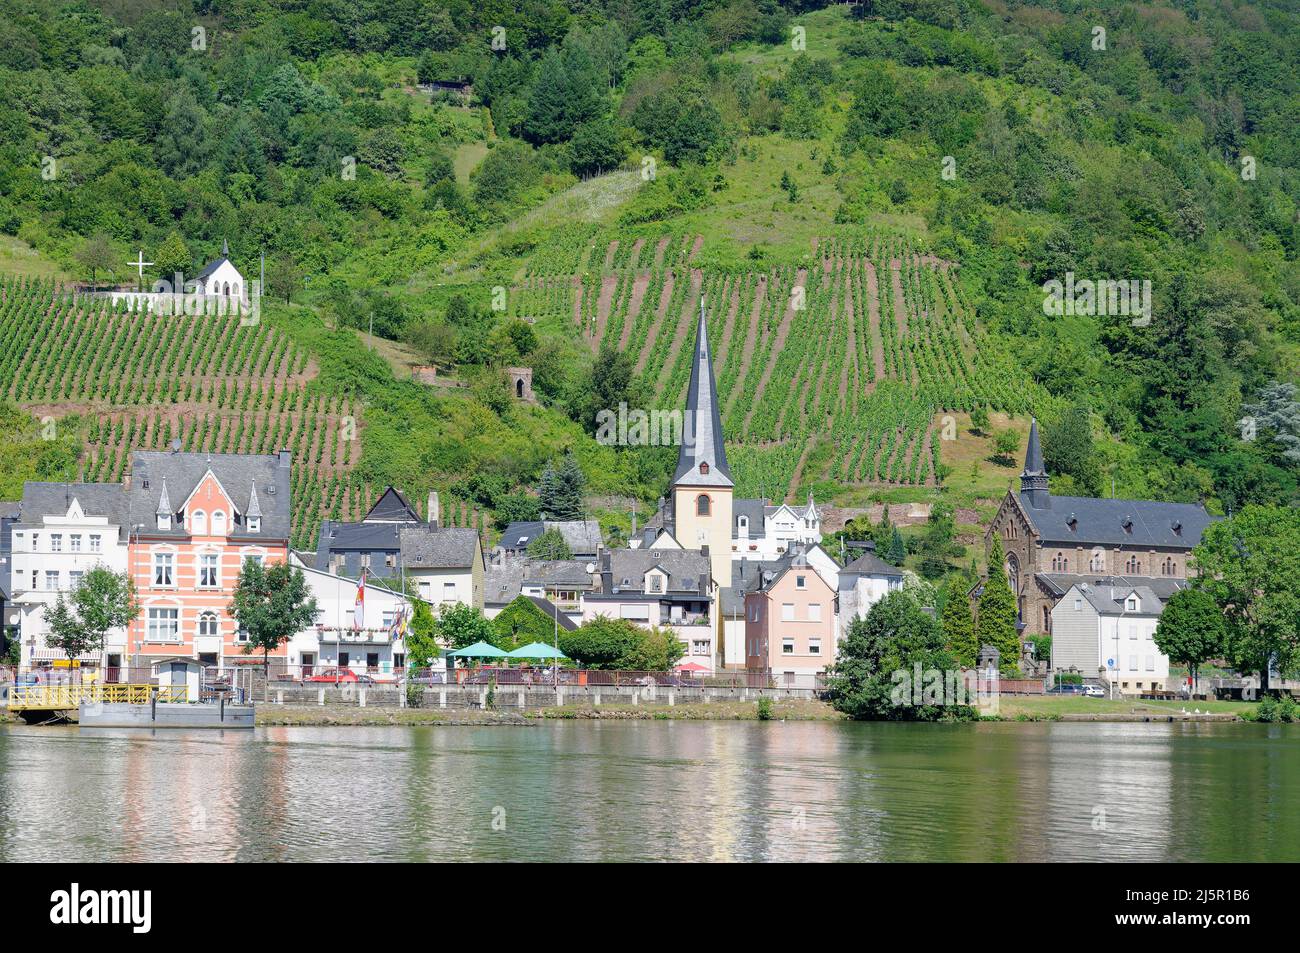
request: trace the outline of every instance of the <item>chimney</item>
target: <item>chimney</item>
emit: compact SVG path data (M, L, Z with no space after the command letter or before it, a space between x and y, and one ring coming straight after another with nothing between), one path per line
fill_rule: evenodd
M428 495L427 519L430 526L437 528L440 524L440 506L439 495L436 490L431 490Z

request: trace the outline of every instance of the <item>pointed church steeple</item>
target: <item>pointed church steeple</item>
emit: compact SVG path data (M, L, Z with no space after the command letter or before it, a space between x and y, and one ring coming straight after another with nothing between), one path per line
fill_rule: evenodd
M1024 469L1021 475L1021 491L1028 499L1029 507L1037 509L1050 508L1050 497L1048 479L1044 466L1036 422L1036 418L1031 418L1031 425L1026 452Z
M710 347L707 334L705 304L702 296L688 391L678 462L673 481L673 485L733 487L727 462Z
M222 257L227 258L229 257L229 252L228 241L223 237Z

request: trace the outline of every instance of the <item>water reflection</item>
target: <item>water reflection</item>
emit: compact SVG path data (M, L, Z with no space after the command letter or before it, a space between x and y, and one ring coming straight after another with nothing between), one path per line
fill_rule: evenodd
M7 727L0 730L0 858L7 861L78 860L567 860L797 861L808 860L1300 860L1300 727L1248 725L992 724L946 726L801 723L563 722L527 728L269 728L249 733Z

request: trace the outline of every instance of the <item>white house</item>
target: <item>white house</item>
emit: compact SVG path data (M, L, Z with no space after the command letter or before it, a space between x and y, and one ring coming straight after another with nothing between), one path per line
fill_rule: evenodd
M67 660L63 652L46 645L45 608L54 604L61 592L66 595L87 571L100 565L116 572L125 572L128 566L127 503L121 484L93 484L28 482L24 486L18 521L13 524L9 588L19 612L22 667L48 667ZM127 639L124 629L114 629L107 634L102 652L88 653L78 659L83 667L103 668L102 676L115 681L125 663Z
M855 618L866 615L872 606L891 591L902 589L904 581L903 570L887 563L871 553L864 553L840 570L837 583L839 609L836 632L836 641L843 641L849 625Z
M1148 586L1078 584L1070 588L1052 610L1052 671L1076 671L1088 678L1105 677L1123 694L1136 694L1153 689L1165 689L1169 675L1169 659L1155 646L1154 635L1163 607L1162 602Z
M404 639L394 637L393 624L398 612L404 610L409 618L414 609L413 600L379 582L367 584L364 592L362 626L356 627L355 608L359 582L306 566L294 554L293 561L304 573L311 593L318 605L315 625L296 634L289 642L287 663L292 674L306 678L323 668L341 667L369 675L379 681L391 681L406 664Z

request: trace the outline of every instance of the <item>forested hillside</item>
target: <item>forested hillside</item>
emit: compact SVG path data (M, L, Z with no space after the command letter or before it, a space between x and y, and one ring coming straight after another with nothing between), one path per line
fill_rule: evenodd
M1300 12L1292 1L1119 3L886 0L832 5L771 0L531 2L144 0L54 4L0 0L0 232L36 260L11 255L0 301L0 426L20 435L1 497L26 475L115 478L128 450L179 437L210 450L292 444L303 464L295 529L305 541L322 515L353 515L379 484L441 490L468 524L535 512L532 490L548 460L573 447L602 517L664 492L672 448L606 448L590 438L598 408L677 406L685 384L691 315L704 294L734 466L742 491L843 502L941 497L978 507L1019 468L1007 454L987 460L979 420L989 414L1020 431L1030 413L1040 417L1054 490L1240 505L1295 500L1300 462L1300 408L1294 399L1300 326ZM269 302L257 334L186 324L147 327L68 296L91 283L136 286L135 254L155 263L143 280L200 269L225 242L250 279L265 255ZM1087 308L1049 314L1043 284L1068 278L1150 283L1150 320ZM501 370L531 367L538 405L516 401ZM58 450L36 435L40 416L61 421ZM437 366L436 386L409 380L412 362ZM342 418L356 422L356 441L340 448ZM104 380L81 369L129 368Z

